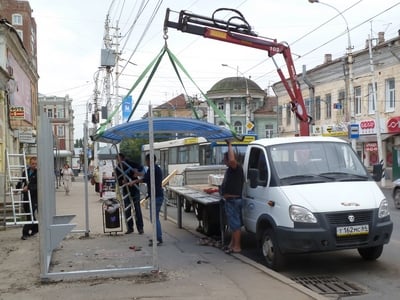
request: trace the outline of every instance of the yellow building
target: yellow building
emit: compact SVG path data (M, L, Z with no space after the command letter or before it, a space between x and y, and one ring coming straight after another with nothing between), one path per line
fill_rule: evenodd
M352 52L353 62L350 69L346 56L332 60L331 55L327 54L322 64L297 76L301 87L303 96L308 113L313 118L310 128L310 135L337 136L351 141L367 168L379 163L378 148L381 140L382 158L390 176L394 158L398 157L397 150L400 146L400 107L395 101L400 98L399 88L395 87L400 81L400 35L385 42L384 33L380 33L377 41L373 40L372 52L369 51L369 43L366 43L366 48ZM283 136L294 136L298 131L298 123L288 104L290 100L282 83L278 82L273 85L273 89L278 98L278 135ZM353 139L349 139L349 125L353 128L356 133ZM381 135L377 135L379 127ZM353 70L350 77L349 70ZM374 64L371 69L371 60Z

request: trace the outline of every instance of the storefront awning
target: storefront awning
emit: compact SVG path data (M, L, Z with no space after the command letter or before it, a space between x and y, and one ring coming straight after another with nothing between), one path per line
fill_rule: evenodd
M356 139L357 143L365 143L376 142L377 140L377 135L375 134L372 134L368 135L360 135L358 139ZM383 141L393 136L397 135L399 134L389 133L382 133L381 136L382 141Z

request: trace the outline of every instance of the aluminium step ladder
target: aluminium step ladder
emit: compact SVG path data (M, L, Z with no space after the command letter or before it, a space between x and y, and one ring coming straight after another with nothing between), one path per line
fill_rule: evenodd
M120 161L122 162L117 162L114 168L116 171L114 173L116 184L116 195L120 200L124 213L124 217L126 216L125 212L133 208L133 198L131 194L128 189L129 189L128 184L133 180L128 174L134 170L129 164L124 161ZM131 213L130 217L124 221L127 223L134 218L134 214ZM126 183L120 186L119 183L120 179ZM135 188L139 189L139 187L135 184ZM127 189L125 194L122 190ZM125 203L130 203L126 206ZM126 200L129 198L129 201Z
M35 213L33 210L30 191L27 192L28 199L24 201L23 192L23 187L29 184L28 168L27 165L25 152L17 154L12 154L6 151L7 164L6 169L7 167L6 185L3 209L4 211L4 219L5 225L13 225L36 224L39 222L35 219ZM24 206L29 207L28 211L24 211ZM18 183L22 183L18 189L17 187Z

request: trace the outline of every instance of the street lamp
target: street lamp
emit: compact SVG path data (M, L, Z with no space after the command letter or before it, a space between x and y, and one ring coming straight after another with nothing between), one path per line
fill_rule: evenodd
M350 123L354 117L354 107L353 96L354 92L353 85L353 58L352 51L353 47L351 43L350 32L347 20L342 13L335 7L327 3L322 2L318 0L307 0L311 3L319 3L323 5L327 6L333 9L341 16L344 21L346 25L347 41L348 45L346 51L347 62L346 60L348 74L346 74L346 78L347 84L346 83L347 95L347 107L346 112L347 116L346 121ZM353 149L356 150L356 139L351 139Z
M250 103L251 97L249 92L248 81L246 77L243 73L239 71L239 67L238 66L235 68L227 64L220 64L224 67L227 67L236 70L237 76L238 78L239 72L245 81L246 95L246 110L245 123L246 133L248 133L249 129L248 124L249 126L251 125L250 120L251 120L250 113ZM252 129L251 127L250 130Z

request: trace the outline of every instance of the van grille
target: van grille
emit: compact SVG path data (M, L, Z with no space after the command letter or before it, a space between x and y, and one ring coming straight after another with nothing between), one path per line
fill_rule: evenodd
M373 219L373 213L372 209L367 211L354 211L335 213L331 214L327 214L326 217L328 221L331 225L340 226L350 225L363 224L371 224ZM354 222L350 222L348 218L350 214L354 216Z
M373 218L374 212L371 210L365 211L352 211L328 214L326 216L327 221L333 226L330 227L335 228L338 226L345 226L352 225L367 224L371 227L373 222ZM368 243L368 239L369 239L368 235L358 235L360 236L340 237L336 237L336 246L339 248L345 248L353 246L360 246ZM354 222L350 222L348 218L350 215L354 216Z

